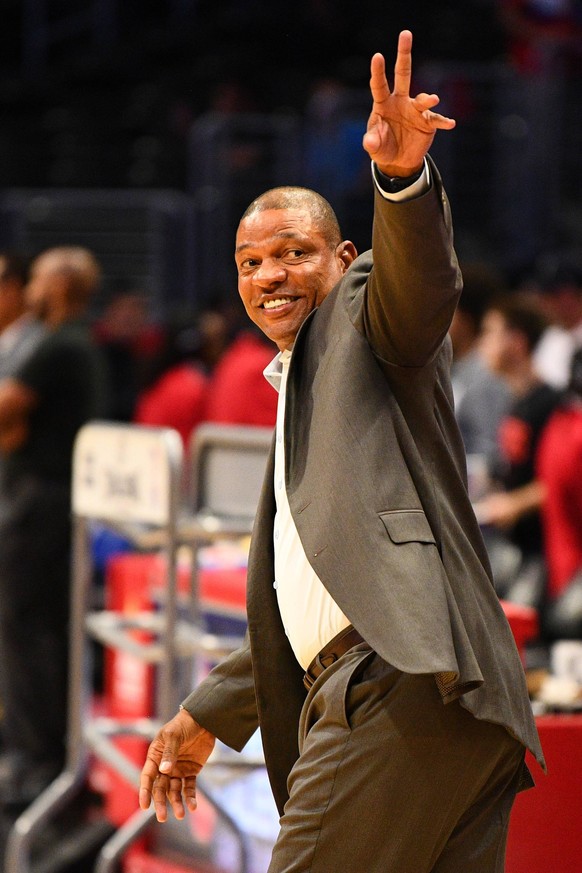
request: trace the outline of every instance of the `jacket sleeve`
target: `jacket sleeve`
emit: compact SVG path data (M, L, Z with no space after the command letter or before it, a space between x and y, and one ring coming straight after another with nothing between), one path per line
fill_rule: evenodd
M196 721L224 743L235 750L240 751L258 727L258 719L248 633L242 646L217 665L203 681L183 702L184 707Z
M362 314L364 331L375 353L388 363L406 367L422 367L434 357L447 333L462 287L462 281L453 245L452 221L448 201L434 163L430 159L431 187L425 194L407 201L393 202L385 200L376 190L373 235L373 266L368 279Z

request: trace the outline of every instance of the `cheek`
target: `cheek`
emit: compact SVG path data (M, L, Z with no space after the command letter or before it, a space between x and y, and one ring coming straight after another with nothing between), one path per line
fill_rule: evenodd
M321 305L321 304L330 291L341 277L340 275L336 276L335 275L322 277L318 276L313 284L314 291L311 301L312 305L317 306Z
M314 302L318 307L328 295L333 288L343 277L345 271L342 264L332 260L331 262L321 265L313 274L311 278L311 287L314 288Z
M248 301L248 296L245 292L245 288L239 282L238 293L239 293L239 297L244 308L246 312L250 314L250 307Z
M247 316L255 325L262 329L262 325L261 318L263 310L252 306L241 296L241 301Z
M247 305L245 301L243 301L243 304L246 314L249 318L251 320L256 323L257 321L257 312Z

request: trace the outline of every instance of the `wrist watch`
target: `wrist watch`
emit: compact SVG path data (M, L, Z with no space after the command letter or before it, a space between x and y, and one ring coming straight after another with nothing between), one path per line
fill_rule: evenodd
M424 164L419 171L409 176L403 177L396 176L392 177L384 175L377 167L378 180L381 184L382 188L389 193L397 193L408 187L420 178L424 170Z

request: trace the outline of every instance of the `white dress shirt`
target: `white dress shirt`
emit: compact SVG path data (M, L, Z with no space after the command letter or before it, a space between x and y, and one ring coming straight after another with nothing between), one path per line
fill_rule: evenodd
M285 484L284 422L286 381L292 352L287 350L278 354L264 372L267 379L279 390L276 430L275 467L275 495L277 508L274 525L275 578L274 584L284 627L292 648L301 666L306 669L317 654L336 634L350 623L326 589L308 561L290 510Z
M275 578L274 583L283 625L294 653L304 670L328 642L350 623L333 599L315 572L307 558L289 507L285 479L284 427L286 385L292 351L286 350L279 353L264 370L265 377L279 393L277 413L274 484L276 503L276 513L274 527ZM427 161L419 179L403 191L394 194L381 190L374 167L373 172L374 183L384 198L399 201L419 196L431 186Z

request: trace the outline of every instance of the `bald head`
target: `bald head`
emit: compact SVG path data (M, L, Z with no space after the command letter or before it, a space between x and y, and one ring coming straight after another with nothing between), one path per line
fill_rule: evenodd
M35 260L32 271L41 270L47 274L62 275L68 276L74 295L86 300L97 287L101 273L100 267L92 252L82 247L72 246L67 247L63 246L49 249L39 255Z
M99 282L101 271L99 265L92 252L82 247L70 246L63 246L45 250L33 262L30 281L27 291L28 303L34 312L43 320L59 322L65 318L81 314L86 308Z
M320 232L332 250L342 241L341 230L335 213L328 201L316 192L310 189L296 186L283 186L268 190L253 201L244 212L241 222L255 214L267 210L304 209L308 210Z

